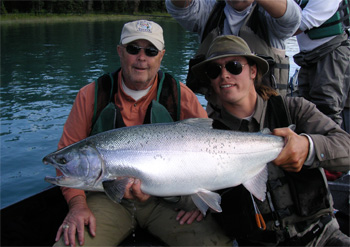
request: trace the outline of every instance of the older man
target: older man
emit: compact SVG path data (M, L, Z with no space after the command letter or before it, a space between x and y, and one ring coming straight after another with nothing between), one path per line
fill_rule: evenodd
M85 138L90 135L114 128L160 122L167 122L196 117L206 118L207 114L198 101L197 97L183 84L176 81L168 74L158 71L165 52L162 28L155 22L144 20L125 23L122 31L120 42L117 48L120 59L121 68L111 74L100 77L97 81L84 87L79 91L70 114L65 124L63 134L58 146L61 148ZM75 189L63 188L63 194L69 206L69 211L57 233L55 246L68 245L75 246L77 240L80 245L95 246L116 246L138 226L144 228L168 245L196 245L200 246L215 245L228 245L230 240L217 230L216 222L209 215L204 220L197 211L176 211L175 208L181 209L181 202L166 203L162 200L142 193L140 189L140 181L129 179L124 198L120 204L113 203L104 193L91 192L86 196L84 191Z

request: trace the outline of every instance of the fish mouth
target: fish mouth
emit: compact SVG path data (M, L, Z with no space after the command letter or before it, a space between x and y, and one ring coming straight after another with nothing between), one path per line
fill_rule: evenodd
M49 183L60 186L64 186L74 188L81 188L84 184L84 182L76 178L68 177L63 175L61 176L53 177L49 176L45 176L44 180Z
M44 157L42 161L44 164L45 165L51 165L55 167L55 168L59 168L59 166L67 162L65 160L61 160L62 163L57 162L54 156L53 157L49 155L45 157Z
M53 164L52 163L52 159L51 159L47 156L45 156L42 161L45 165Z
M44 180L49 183L61 186L64 185L68 185L72 183L68 182L71 180L67 177L63 175L61 176L53 177L49 176L45 176Z
M61 180L62 182L65 178L66 177L62 175L62 176L53 177L49 176L45 176L44 180L47 182L58 185Z

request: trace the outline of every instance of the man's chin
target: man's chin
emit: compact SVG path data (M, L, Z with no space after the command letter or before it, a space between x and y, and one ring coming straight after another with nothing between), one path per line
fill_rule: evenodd
M132 81L131 80L132 86L131 84L132 88L129 87L129 85L127 85L128 88L134 90L143 90L147 89L152 85L153 81L153 80L146 79L145 77L134 77Z

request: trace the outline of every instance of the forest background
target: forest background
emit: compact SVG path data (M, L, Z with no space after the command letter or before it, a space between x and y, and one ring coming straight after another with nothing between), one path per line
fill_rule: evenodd
M87 14L142 14L153 13L166 14L165 1L163 0L31 0L20 1L8 0L1 0L1 7L0 11L1 17L5 17L9 15L29 14L34 15L66 14L76 14L80 15Z

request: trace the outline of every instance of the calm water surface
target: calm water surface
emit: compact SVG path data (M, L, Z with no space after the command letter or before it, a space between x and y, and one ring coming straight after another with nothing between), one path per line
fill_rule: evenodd
M116 50L116 46L119 41L120 33L124 20L115 21L44 24L26 24L6 26L1 26L1 93L0 97L1 125L1 208L2 208L36 193L50 185L43 180L46 175L56 175L53 167L43 165L42 158L47 154L55 150L62 133L63 126L72 106L76 94L80 88L106 72L114 72L119 66L119 60ZM161 68L182 81L186 79L188 60L194 55L198 42L196 35L185 31L171 18L154 20L163 27L166 47L166 54ZM287 50L290 57L299 50L295 39L289 39L287 43ZM202 96L198 96L202 105L206 106L206 101ZM298 67L291 61L291 74Z

